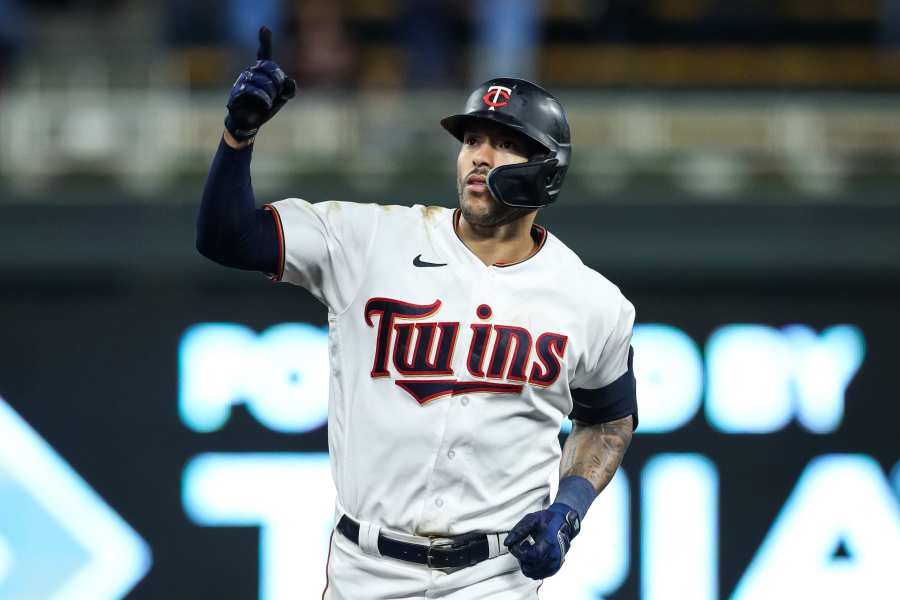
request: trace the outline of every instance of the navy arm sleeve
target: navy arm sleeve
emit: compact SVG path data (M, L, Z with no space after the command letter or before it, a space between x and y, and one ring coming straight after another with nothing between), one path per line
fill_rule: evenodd
M206 257L225 266L274 274L280 272L281 244L275 218L267 209L256 207L251 183L250 166L253 146L237 150L228 146L223 138L214 157L205 186L197 220L196 249Z
M633 348L629 348L628 365L627 371L616 380L601 389L572 389L573 408L569 418L590 424L597 424L611 421L633 415L633 430L637 428L638 422L638 411L636 393L636 383L633 371Z

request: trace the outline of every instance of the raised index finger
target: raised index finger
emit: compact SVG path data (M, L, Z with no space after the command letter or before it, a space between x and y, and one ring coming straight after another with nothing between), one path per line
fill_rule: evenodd
M270 60L272 57L271 31L265 26L259 28L259 48L257 54L257 60Z

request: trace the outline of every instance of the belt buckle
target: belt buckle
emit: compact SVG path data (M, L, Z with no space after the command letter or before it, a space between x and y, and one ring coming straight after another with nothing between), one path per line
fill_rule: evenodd
M451 546L453 544L450 542L442 542L430 541L426 554L426 567L434 569L446 568L448 567L435 566L432 562L433 558L432 553L433 548L442 548Z

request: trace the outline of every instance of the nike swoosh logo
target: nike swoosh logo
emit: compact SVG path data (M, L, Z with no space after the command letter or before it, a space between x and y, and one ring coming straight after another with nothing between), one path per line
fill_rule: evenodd
M447 263L442 263L442 264L423 261L421 259L421 254L413 258L413 265L416 267L438 267L447 266Z

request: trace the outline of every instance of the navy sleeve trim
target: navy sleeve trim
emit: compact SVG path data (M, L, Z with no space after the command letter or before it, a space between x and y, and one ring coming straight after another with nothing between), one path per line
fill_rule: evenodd
M589 424L596 424L608 422L623 418L629 415L633 415L633 430L637 428L638 422L638 411L636 393L636 382L633 371L633 348L629 348L628 367L626 372L616 380L606 386L596 389L571 389L573 400L573 408L570 414L570 419Z

